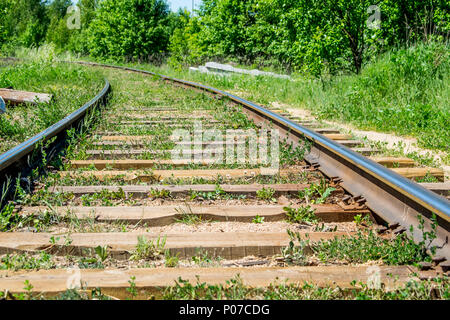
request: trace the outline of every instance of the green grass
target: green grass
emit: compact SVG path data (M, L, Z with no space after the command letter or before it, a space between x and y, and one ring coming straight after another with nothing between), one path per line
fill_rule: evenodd
M419 222L418 229L422 234L422 240L416 244L407 233L402 233L391 239L381 238L371 229L364 231L360 230L354 235L342 237L335 237L329 240L310 241L308 234L305 239L297 232L293 232L287 229L290 239L289 246L282 250L282 255L287 263L293 264L308 265L307 251L307 247L317 259L326 264L332 263L362 264L371 261L379 261L386 265L417 265L422 262L431 262L437 248L432 242L436 239L437 222L435 216L432 217L431 231L425 231L424 224L424 220L420 215L418 216ZM369 220L361 217L357 217L354 222L358 224L363 223L369 225L371 224ZM409 230L412 236L414 229L412 225ZM287 214L294 209L286 208Z
M138 236L138 243L135 250L131 253L130 260L155 259L159 257L164 254L164 247L166 243L166 239L165 235L162 239L159 237L154 240L150 240L143 236Z
M280 282L272 284L266 288L253 288L245 286L241 278L238 276L227 281L225 285L209 285L206 283L198 281L194 284L180 278L176 281L174 285L165 289L162 294L162 299L167 300L194 300L198 299L209 300L243 300L247 299L266 300L411 300L450 299L450 282L447 276L439 277L429 280L420 282L412 280L395 290L388 291L383 288L375 289L364 283L352 283L352 288L344 288L329 286L318 286L313 284L305 283L297 285Z
M215 190L216 191L210 192L201 192L193 190L190 190L189 194L190 200L222 200L241 199L245 199L247 195L241 195L229 193L223 190L220 185L216 185Z
M430 300L435 299L450 300L450 281L446 275L423 281L412 280L394 290L387 290L383 287L375 289L362 282L358 283L353 281L348 288L329 286L319 286L306 282L302 284L291 284L281 281L277 281L264 288L255 288L246 286L239 275L228 280L224 284L212 285L198 281L195 285L181 278L176 281L174 285L160 290L155 294L150 294L147 298L151 299L176 300L303 300ZM12 294L0 291L0 299L29 300L43 300L47 299L64 300L107 300L111 298L101 292L100 288L92 289L90 294L84 289L69 289L55 297L48 297L33 292L34 285L28 281L24 281L25 294ZM135 282L136 277L131 277L129 281L130 286L126 289L131 300L136 298L138 294Z
M192 207L188 206L187 210L180 208L175 209L180 217L175 219L176 222L179 223L190 225L194 225L206 222L206 220L203 220L202 216L193 213L191 208Z
M284 103L294 107L309 109L318 118L354 124L359 129L372 130L416 137L420 147L447 151L450 146L450 73L450 59L448 45L429 43L418 45L404 49L394 49L382 55L364 67L360 75L342 75L325 82L296 75L293 81L267 77L254 77L242 75L234 75L226 77L195 73L190 73L186 70L177 70L166 66L158 67L140 64L134 66L164 74L208 84L225 90L234 92L243 97L264 105L269 105L275 101Z
M103 180L98 179L93 176L83 177L76 177L72 178L67 176L63 178L57 173L49 173L47 177L42 177L40 181L48 187L58 185L75 186L106 185L110 186L114 185L118 186L129 185L134 185L138 184L142 185L157 184L172 185L195 184L235 184L246 185L254 183L259 184L275 184L298 183L306 183L321 177L319 173L312 171L300 171L297 173L293 173L286 176L282 176L278 174L272 176L262 175L257 175L250 178L228 178L224 176L218 175L216 177L209 179L195 177L193 178L167 178L162 181L152 180L149 182L141 182L138 180L129 181L124 179L124 176L120 176Z
M269 187L267 188L263 187L262 189L256 191L256 198L260 200L271 201L276 201L275 197L274 199L275 191L274 189Z
M406 265L413 264L424 261L429 261L430 257L427 255L423 246L416 244L405 235L401 235L392 240L383 239L379 237L372 232L365 234L358 232L357 236L337 238L330 240L316 242L312 248L317 257L324 263L334 261L344 261L348 263L362 263L379 260L388 265Z
M19 254L8 254L0 258L0 270L10 270L33 269L49 269L56 268L56 265L51 255L42 251L39 255L34 256L27 253Z
M315 224L319 222L319 221L315 214L315 209L314 209L309 205L305 205L307 206L301 206L297 208L293 208L289 206L282 209L285 211L287 221L293 223L298 223Z
M304 200L307 204L311 203L312 204L321 204L325 202L332 192L337 189L328 186L327 182L323 179L318 183L311 183L309 187L299 191L298 194L299 199Z
M4 292L0 291L0 299L23 300L111 300L111 297L108 296L101 293L101 289L97 288L90 290L90 293L83 290L77 288L73 289L69 289L55 296L51 297L47 297L42 294L37 294L33 293L34 286L27 280L24 283L25 293L16 294L12 294L7 291Z
M268 77L255 77L244 75L233 75L225 77L190 72L172 68L166 65L160 67L144 64L133 64L135 67L211 85L235 93L248 99L267 106L276 101L295 107L309 109L318 118L354 124L359 129L393 133L400 135L416 137L420 147L447 151L450 146L450 88L449 82L450 59L448 45L433 43L423 43L407 48L393 49L375 59L363 68L360 75L341 75L325 82L294 74L293 81Z
M405 232L392 239L381 238L372 231L364 232L360 230L356 235L342 237L338 237L328 240L321 240L313 242L308 239L303 239L299 233L288 231L291 240L289 246L283 249L282 253L287 263L305 265L308 261L306 252L306 248L310 248L314 256L323 263L333 263L362 264L371 261L379 261L387 265L416 265L422 262L431 262L431 256L427 253L429 249L433 255L436 248L430 245L432 240L436 237L435 232L424 232L423 225L418 227L424 233L424 240L416 244Z
M0 153L4 152L52 125L80 107L91 99L100 91L104 84L103 78L97 70L76 65L57 63L48 59L35 59L19 64L10 65L0 69L0 87L5 88L10 87L14 89L52 94L54 99L50 104L7 106L7 112L0 116Z

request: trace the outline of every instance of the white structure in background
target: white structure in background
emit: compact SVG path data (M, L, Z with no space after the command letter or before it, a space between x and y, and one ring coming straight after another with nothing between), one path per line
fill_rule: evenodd
M268 76L272 77L290 79L290 76L277 74L270 72L261 71L256 69L251 70L236 68L230 65L226 64L222 64L214 62L208 62L203 66L199 66L198 68L192 67L189 68L190 71L196 71L200 72L221 75L225 75L233 73L247 74L255 76Z

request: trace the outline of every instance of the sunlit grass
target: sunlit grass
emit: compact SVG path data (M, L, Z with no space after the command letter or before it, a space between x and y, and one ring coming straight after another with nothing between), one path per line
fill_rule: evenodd
M80 107L91 99L100 91L104 84L103 77L95 70L80 66L57 63L51 60L49 55L47 59L33 59L20 63L6 66L0 69L0 87L52 94L54 98L50 104L7 106L7 112L0 116L0 137L2 141L0 148L0 153L4 152L52 125Z
M235 93L255 102L268 106L273 102L280 102L295 108L309 109L318 118L354 124L359 129L372 130L416 137L420 147L447 151L450 147L450 84L449 78L450 60L448 45L430 43L419 45L405 49L394 49L379 57L364 67L360 75L341 75L325 82L293 74L293 80L242 75L221 76L191 72L166 66L158 67L142 64L133 66L167 75L211 85Z

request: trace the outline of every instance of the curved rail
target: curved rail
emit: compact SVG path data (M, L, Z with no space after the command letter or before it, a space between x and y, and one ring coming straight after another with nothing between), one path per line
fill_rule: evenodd
M103 89L92 99L80 108L61 120L29 139L6 152L0 155L0 177L3 178L7 172L11 171L12 167L17 163L22 161L26 157L31 154L38 144L46 141L64 132L84 117L89 110L101 102L105 100L107 95L111 89L110 84L106 78Z
M178 79L148 71L133 68L86 62L76 62L76 63L115 68L158 76L165 80L169 80L194 87L203 89L207 91L225 96L238 103L244 105L289 128L305 136L314 142L319 144L331 151L340 155L366 172L377 177L398 191L415 200L450 223L450 203L445 198L441 197L379 164L326 137L273 112L254 103L224 91L212 87L189 81Z
M329 177L339 177L340 182L344 189L363 200L368 207L384 220L394 227L398 227L399 232L408 230L413 226L412 236L417 241L423 241L423 233L419 228L423 217L424 221L424 231L431 231L434 223L432 217L436 214L437 228L437 238L431 244L437 246L437 253L450 261L450 247L448 240L450 225L450 202L446 199L401 176L379 164L328 138L254 103L221 90L206 85L174 78L148 71L127 67L88 62L78 61L73 63L118 69L156 76L163 79L226 97L243 106L254 120L266 122L270 122L281 130L289 140L295 143L301 138L305 137L311 141L313 145L311 152L306 158L308 162L318 164L321 171Z

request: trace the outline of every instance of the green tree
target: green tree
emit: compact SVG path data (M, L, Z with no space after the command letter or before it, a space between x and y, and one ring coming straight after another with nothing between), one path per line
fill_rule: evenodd
M66 48L72 52L79 53L85 55L89 54L89 44L88 40L89 34L89 27L92 21L95 17L98 6L99 0L78 0L78 6L80 7L81 19L81 29L79 30L75 29L71 31L71 35L68 41Z
M368 9L373 2L369 0L323 0L316 2L317 6L312 10L312 14L321 15L325 19L321 22L331 24L327 36L331 35L334 41L338 44L337 47L340 47L342 55L345 57L345 51L349 49L351 54L354 69L358 74L362 68L364 52L366 45L366 39L370 33L367 24L369 16ZM340 56L338 51L336 56ZM319 15L317 18L320 19Z
M73 31L68 29L67 24L67 19L66 15L68 7L72 5L72 0L53 0L48 6L48 14L50 21L46 37L46 42L53 42L57 48L64 49L67 45L73 32Z
M80 7L81 13L81 27L84 28L88 28L91 22L95 17L95 12L98 7L98 0L79 0L78 3Z
M178 12L177 24L170 38L169 51L171 55L168 63L174 66L187 65L193 63L200 63L204 57L208 55L206 46L204 45L200 35L201 27L199 23L199 19L196 17L192 17L188 11Z
M138 59L149 60L154 56L165 52L167 48L169 36L169 11L168 6L165 0L105 0L100 2L95 17L90 24L88 33L89 39L89 48L92 55L98 57L105 57L117 59Z
M382 36L386 41L388 45L395 45L399 43L409 43L433 36L439 36L441 40L447 40L450 32L450 3L446 0L424 0L420 1L414 0L384 0L379 3L382 14Z
M59 19L64 18L67 12L67 8L72 5L72 1L70 0L53 0L48 6L48 14L52 20L54 18Z
M8 44L29 46L33 45L38 46L43 42L47 29L48 23L45 1L39 0L0 0L0 11L1 15L0 20L0 44L10 43Z
M0 0L0 49L4 43L10 38L12 34L14 29L13 25L14 21L13 16L13 1L11 0Z
M251 64L268 62L314 75L319 77L323 74L335 74L347 71L360 72L365 62L392 46L405 44L431 38L437 38L442 41L448 39L450 29L449 2L442 0L380 0L375 2L366 0L204 0L197 17L183 20L182 26L177 26L171 38L171 62L196 63L210 58L229 59Z

